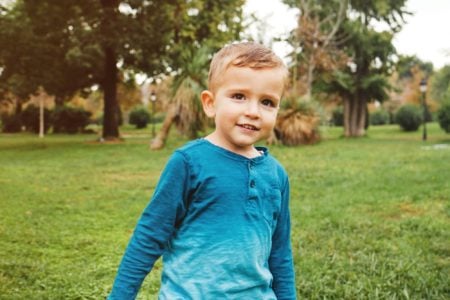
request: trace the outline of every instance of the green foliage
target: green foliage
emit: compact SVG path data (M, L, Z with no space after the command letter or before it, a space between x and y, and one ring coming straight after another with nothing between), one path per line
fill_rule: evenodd
M53 132L58 133L65 133L74 134L83 131L85 127L89 124L90 120L91 113L87 111L82 108L63 105L65 106L56 107L52 114Z
M135 125L135 127L139 129L147 127L148 122L149 124L150 118L150 114L147 109L143 107L139 107L134 109L130 112L129 119L129 124Z
M2 68L0 75L0 89L7 89L18 95L26 97L41 85L50 95L55 95L60 103L78 90L88 89L96 83L103 89L105 101L104 137L118 137L116 86L119 73L130 75L143 72L150 77L154 77L180 70L184 67L181 55L188 48L194 50L205 44L214 50L226 43L239 38L239 34L242 29L242 7L245 0L141 1L130 0L122 1L65 1L45 0L41 1L14 1L10 9L3 10L0 19L0 64ZM116 70L119 60L121 70Z
M323 142L310 147L271 146L270 151L285 167L291 178L291 198L292 246L295 260L297 299L448 299L448 283L450 279L448 260L450 197L450 170L445 162L450 160L448 136L433 122L429 127L429 140L424 143L416 133L401 132L395 125L371 127L369 137L362 139L341 139L341 128L324 128ZM167 148L151 153L149 160L148 143L151 135L138 130L122 128L126 138L124 144L93 143L97 135L50 135L42 140L28 134L0 135L0 183L0 223L0 299L105 299L111 288L119 263L137 220L148 202L168 157L187 140L173 131L167 142ZM157 299L162 264L160 260L145 280L138 299ZM448 147L441 149L433 146L443 143Z
M332 112L332 117L331 121L334 126L338 126L342 127L344 124L344 116L343 107L341 106L337 106Z
M450 99L447 100L447 101L442 104L437 113L437 118L440 126L446 133L450 133Z
M361 90L368 96L368 100L372 101L376 100L380 102L384 102L385 100L389 98L387 91L391 90L391 86L389 83L388 79L385 75L381 74L375 74L370 76L366 76L362 81L361 86Z
M400 108L397 112L395 117L396 121L404 131L417 131L423 120L423 113L420 107L411 104L406 104Z
M27 131L35 133L39 133L40 112L40 108L36 106L32 105L28 105L21 113L21 121ZM52 124L51 119L51 111L45 108L44 111L44 133L48 131Z
M370 114L370 124L373 125L384 125L389 123L389 114L387 111L379 109Z
M186 48L181 54L179 60L183 63L184 67L175 77L172 86L172 102L176 105L179 116L176 121L176 125L178 130L190 138L196 138L200 132L205 130L208 120L203 111L199 97L202 91L207 88L207 82L210 59L211 49L205 45L197 49L192 49Z
M70 61L70 47L77 39L72 39L74 35L67 34L68 24L64 16L67 12L53 8L59 3L45 3L41 0L38 5L33 7L32 1L15 1L2 14L0 20L0 59L4 71L0 75L0 88L9 91L23 99L27 98L30 94L36 92L41 85L48 93L58 98L62 98L72 95L76 90L91 85L95 82L92 72L87 72L87 65L92 66L87 62L82 63ZM93 61L97 70L101 69L100 61L97 59ZM50 29L45 25L52 21L54 28ZM53 18L48 18L48 14L53 14Z
M412 72L414 67L416 67L423 72L424 76L428 78L433 72L433 64L429 62L425 62L421 60L415 55L410 56L406 55L400 55L398 61L395 66L398 73L400 79L407 78L411 79L414 76Z
M335 68L321 78L323 82L315 82L316 90L331 93L337 93L347 102L349 115L345 117L349 128L345 128L345 136L363 136L365 130L361 127L367 124L366 113L366 103L375 100L382 102L388 98L387 91L391 88L388 79L394 64L393 57L396 52L392 42L394 33L398 31L403 23L403 17L406 13L404 7L407 0L378 0L369 2L360 0L349 0L346 18L339 26L335 42L339 45L339 49L345 52L348 59L344 67L340 69ZM375 30L371 22L384 20L388 26L385 31ZM339 1L329 1L326 5L328 11L332 5L336 13ZM289 5L298 5L298 1L292 0L284 0ZM328 18L327 14L317 19L321 21Z
M303 115L319 117L322 121L326 119L325 113L323 107L317 100L313 99L311 99L307 100L303 98L299 98L297 102L296 109L298 111Z
M375 0L370 2L363 0L350 0L350 4L357 16L361 19L360 22L367 22L371 19L379 20L386 22L386 24L390 26L390 30L399 30L401 26L404 22L404 16L408 14L405 10L405 5L407 0Z
M22 125L21 118L20 114L3 114L1 117L2 132L7 133L11 133L20 132L21 130Z
M447 65L442 68L433 75L431 82L431 95L433 99L437 101L443 103L446 99L450 99L450 65Z
M281 111L291 109L301 114L299 115L316 117L320 119L320 124L326 124L328 117L327 113L325 110L323 105L317 99L313 98L307 99L304 97L287 97L280 103Z

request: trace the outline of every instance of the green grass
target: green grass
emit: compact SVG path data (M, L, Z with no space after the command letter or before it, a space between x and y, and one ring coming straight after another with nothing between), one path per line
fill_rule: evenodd
M342 139L342 128L324 128L324 141L314 146L302 147L271 146L270 150L286 168L290 175L292 190L291 206L297 289L299 299L450 299L450 138L435 124L429 124L429 141L421 142L421 132L403 133L395 126L370 127L368 137L357 139ZM118 265L136 221L149 199L164 165L172 151L187 141L173 133L165 150L154 152L147 150L151 130L137 130L123 128L125 142L117 144L96 144L94 135L50 135L42 139L26 134L0 136L0 299L102 299L108 294ZM146 280L140 294L140 299L156 299L161 267L159 262Z

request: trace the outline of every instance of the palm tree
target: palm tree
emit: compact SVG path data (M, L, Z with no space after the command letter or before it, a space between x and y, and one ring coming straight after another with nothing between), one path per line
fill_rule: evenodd
M184 69L179 72L175 77L173 83L173 96L167 108L167 113L162 125L161 129L155 138L151 141L150 148L153 150L161 149L164 145L171 128L172 124L175 124L178 130L183 134L192 139L198 137L198 132L204 130L207 122L206 116L203 113L200 100L200 94L206 87L206 81L208 70L208 65L210 57L210 51L206 46L195 50L189 49L182 53L181 61L184 61Z
M319 125L320 125L321 118L313 101L301 101L299 100L295 101L293 100L288 102L288 107L280 112L279 116L278 116L275 128L275 136L270 137L268 141L269 144L273 143L276 139L280 140L282 144L290 146L312 144L317 143L320 139Z

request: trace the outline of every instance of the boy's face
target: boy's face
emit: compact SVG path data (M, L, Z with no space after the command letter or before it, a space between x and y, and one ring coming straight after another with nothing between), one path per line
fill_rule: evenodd
M220 82L214 92L208 91L204 91L201 96L204 110L207 115L215 118L216 130L207 138L217 145L239 154L251 157L257 155L253 145L258 141L269 137L275 125L278 109L283 91L284 85L284 71L280 68L253 69L246 67L235 67L231 66L225 71Z

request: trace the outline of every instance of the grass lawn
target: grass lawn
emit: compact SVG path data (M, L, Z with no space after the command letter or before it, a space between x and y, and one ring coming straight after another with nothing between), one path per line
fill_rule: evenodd
M450 136L439 129L437 124L428 124L428 142L421 142L421 132L403 133L395 126L370 127L368 137L357 139L341 139L342 128L324 128L324 140L315 146L299 147L271 146L270 151L286 168L290 175L292 190L291 208L298 299L450 299ZM150 198L164 164L174 149L187 142L173 132L164 151L148 151L151 129L141 130L122 128L125 142L116 144L96 144L94 135L50 135L42 139L30 134L0 135L0 299L104 299L110 289L120 260L138 217ZM159 261L154 270L147 278L138 299L156 299L161 266Z

